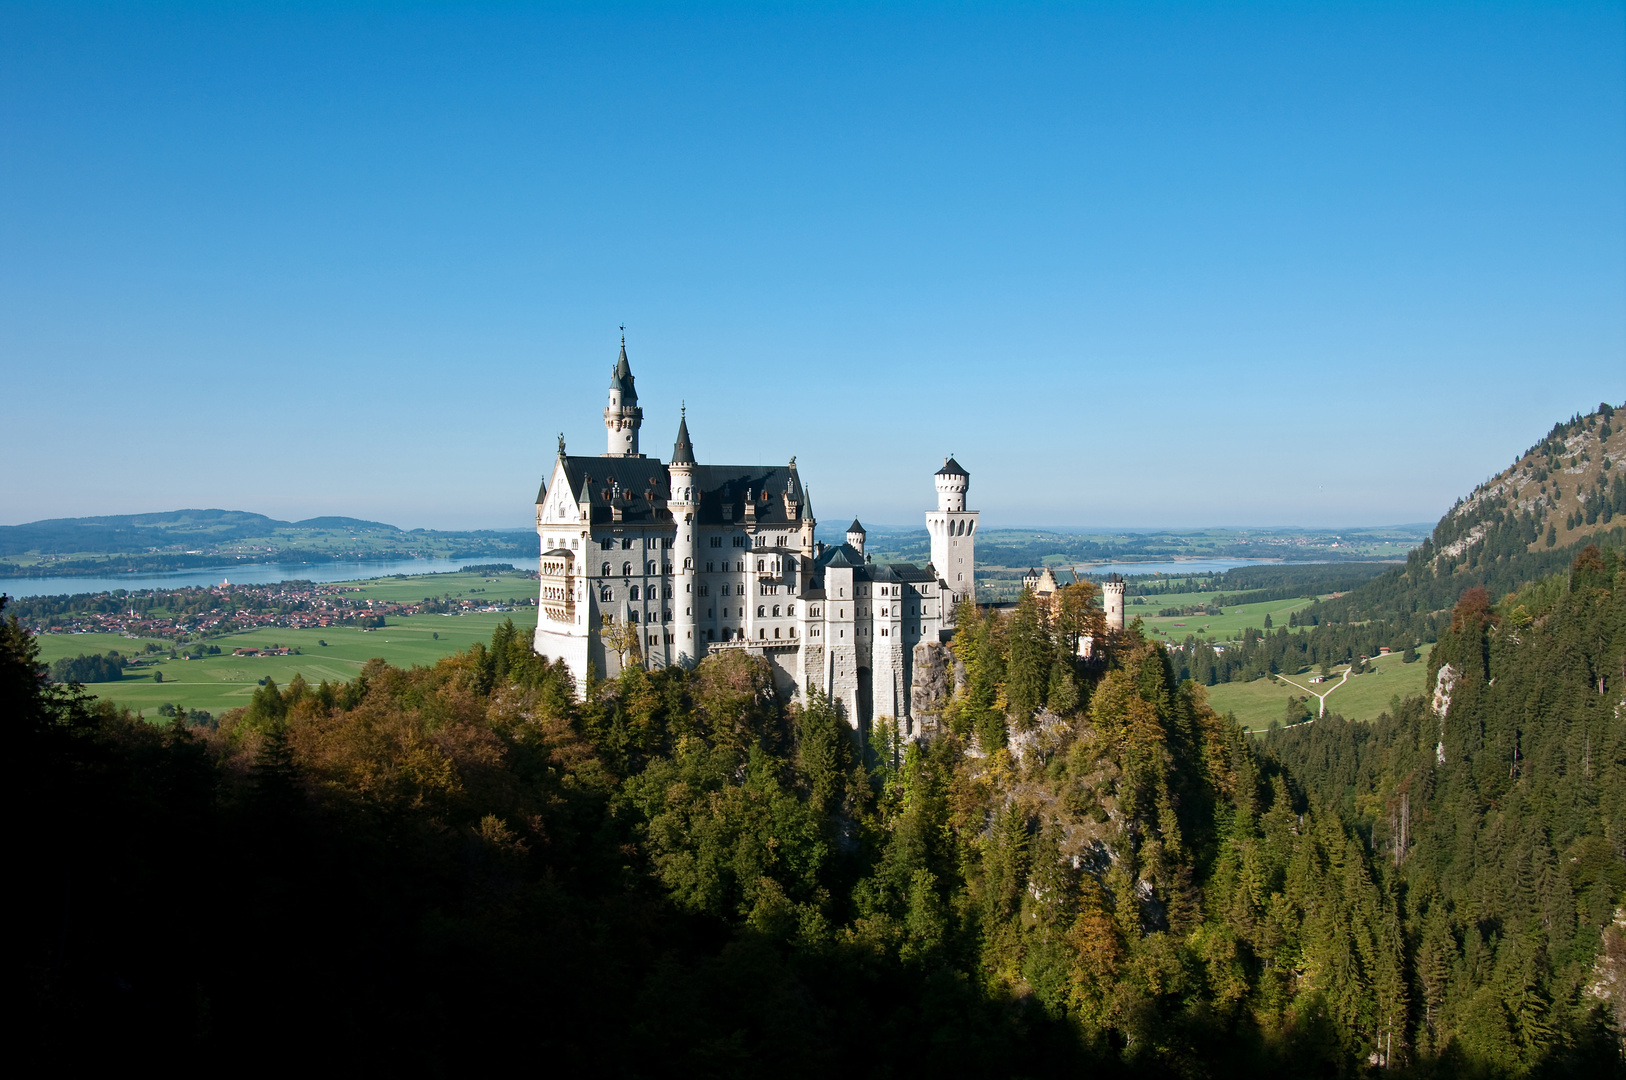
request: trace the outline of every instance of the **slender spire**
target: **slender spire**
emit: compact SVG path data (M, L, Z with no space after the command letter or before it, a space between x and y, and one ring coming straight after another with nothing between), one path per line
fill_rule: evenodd
M680 423L671 460L671 464L695 464L693 445L686 424L686 406L680 408Z
M637 399L634 377L631 372L625 345L625 337L623 331L618 359L613 370L610 389L621 391L623 403L630 405L635 404Z

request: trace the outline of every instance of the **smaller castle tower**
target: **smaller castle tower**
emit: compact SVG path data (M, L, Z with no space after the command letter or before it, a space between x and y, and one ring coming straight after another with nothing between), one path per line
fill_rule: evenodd
M1110 575L1102 584L1102 599L1106 623L1109 630L1123 630L1125 626L1125 610L1124 606L1125 584L1121 576L1115 573Z
M950 593L944 599L945 625L952 625L948 614L959 601L975 598L975 536L980 512L965 509L970 479L968 472L950 455L934 477L938 500L937 510L926 513L932 564L941 580L947 584Z
M854 549L861 556L865 554L865 546L866 532L856 517L849 527L846 534L846 543Z
M639 434L643 413L637 402L634 377L630 371L623 334L619 358L613 370L609 390L608 404L603 414L607 432L607 445L606 456L641 457L639 450Z
M685 409L680 412L680 422L669 470L671 489L668 504L675 527L674 559L678 605L676 612L676 653L679 664L691 665L703 657L704 646L700 639L696 606L699 602L696 569L697 550L696 531L700 497L693 446L687 429Z

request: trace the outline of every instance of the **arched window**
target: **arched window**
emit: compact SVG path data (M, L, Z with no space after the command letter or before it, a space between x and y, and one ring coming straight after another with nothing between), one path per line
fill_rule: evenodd
M639 613L635 610L629 613L629 621L634 624L639 623Z
M629 599L634 600L640 599L639 586L633 586L630 588Z
M764 571L765 565L765 561L761 559L758 559L756 568L758 572Z
M622 572L623 576L631 576L632 572L632 562L623 562Z
M686 557L684 560L684 570L693 570L694 562L693 558Z
M774 617L779 617L781 613L780 605L774 605L772 613Z
M611 575L612 571L612 565L608 562L602 563L601 576L607 577Z
M779 627L775 627L775 638L781 638L781 630Z
M611 602L613 599L613 592L611 588L607 586L602 588L600 596L601 602Z
M765 606L759 604L758 613L758 618L765 617Z
M789 636L793 638L797 636L797 631L795 626L791 626Z
M766 635L765 628L759 628L759 639L765 639Z
M653 561L646 562L646 573L649 575L655 575L657 572L657 564Z

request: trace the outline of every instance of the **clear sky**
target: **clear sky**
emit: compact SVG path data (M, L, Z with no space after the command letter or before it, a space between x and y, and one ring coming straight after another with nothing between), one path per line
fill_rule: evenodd
M441 528L524 526L560 430L574 452L601 453L604 394L623 322L645 414L644 451L667 458L683 400L701 461L777 464L796 454L826 530L850 519L913 526L933 499L930 475L951 450L972 474L971 500L990 526L1340 525L1428 521L1565 416L1626 397L1626 17L1616 4L587 5L5 4L0 4L0 522L192 507L247 509L290 518L334 513Z

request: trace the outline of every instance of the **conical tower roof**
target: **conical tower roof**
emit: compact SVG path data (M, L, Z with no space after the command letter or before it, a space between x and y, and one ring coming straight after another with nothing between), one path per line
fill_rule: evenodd
M695 464L693 445L686 424L686 408L680 411L680 423L671 460L671 464Z
M613 370L610 389L622 391L624 402L629 404L636 401L635 381L630 369L623 336L618 360Z
M939 469L935 475L941 476L948 475L968 476L969 475L951 455L945 459L943 467Z
M866 535L866 531L856 517L846 531L850 534L854 533Z

